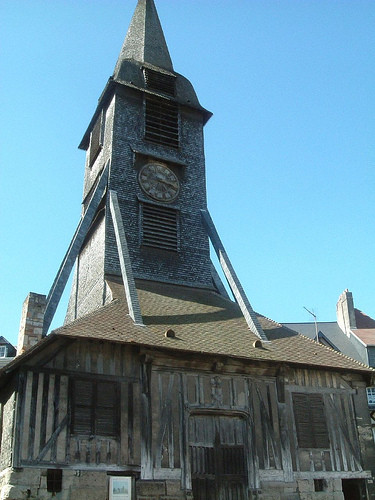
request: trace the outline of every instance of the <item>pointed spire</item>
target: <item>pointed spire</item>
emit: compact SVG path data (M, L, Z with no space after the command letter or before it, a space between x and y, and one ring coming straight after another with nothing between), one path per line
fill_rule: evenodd
M136 8L116 65L115 74L119 71L122 61L126 59L132 59L142 63L147 63L173 72L173 67L155 5L153 0L139 0Z

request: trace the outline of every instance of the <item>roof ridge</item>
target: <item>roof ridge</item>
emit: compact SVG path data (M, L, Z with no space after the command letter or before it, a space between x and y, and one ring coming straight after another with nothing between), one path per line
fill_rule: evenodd
M261 317L274 324L281 328L285 326L284 325L264 315L255 311L254 311L257 316L260 317Z

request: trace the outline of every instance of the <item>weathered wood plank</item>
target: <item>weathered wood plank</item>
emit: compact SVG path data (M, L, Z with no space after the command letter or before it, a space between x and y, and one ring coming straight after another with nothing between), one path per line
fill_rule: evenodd
M29 428L28 451L28 459L32 460L34 453L34 444L35 436L36 418L37 398L39 378L39 374L33 372L32 377L32 383L31 394L30 409Z
M354 389L347 390L349 389L336 388L328 387L318 387L306 386L292 385L288 385L286 389L291 392L309 393L330 394L356 394Z
M340 435L339 436L341 447L342 461L345 472L348 470L348 459L347 455L351 455L355 461L356 470L361 471L363 470L361 464L360 457L359 453L357 456L356 450L349 438L349 430L347 425L348 419L342 413L342 411L336 401L329 397L327 397L327 406L329 407L330 411L329 410L330 415L334 415L335 425L336 432ZM337 419L337 415L339 416Z
M246 379L246 396L247 408L249 409L248 416L247 443L246 441L248 453L247 469L249 482L249 488L254 489L258 489L260 485L259 472L259 459L257 453L255 452L256 448L255 420L255 416L253 412L253 406L252 402L254 398L253 395L253 384L250 379Z
M49 378L48 399L47 409L46 432L46 437L47 441L52 436L53 432L54 411L53 402L54 393L55 379L56 375L51 374ZM45 457L47 460L50 459L50 449L47 456Z
M12 467L20 467L21 450L22 440L22 431L24 422L25 404L26 377L25 371L20 371L18 378L17 396L16 403L15 433L14 438L14 444L12 460Z
M59 413L60 385L60 375L56 375L55 380L53 398L53 415L52 430L54 434L58 426ZM56 463L57 443L57 439L52 443L51 450L51 461Z
M182 472L181 483L183 489L192 490L191 475L191 468L187 437L189 430L188 396L186 375L181 373L179 377L180 390L179 401L179 426L181 430L180 437L180 460Z
M128 439L128 457L129 463L134 463L134 448L135 444L134 435L134 410L135 412L134 403L134 388L132 383L128 383L128 423L127 427Z
M36 457L39 452L40 440L41 424L42 402L44 375L44 374L39 372L38 377L38 382L37 399L36 412L37 420L35 428L35 432L34 447L33 454L32 458Z
M155 465L158 469L162 467L162 458L164 446L164 439L167 434L167 445L169 468L174 468L173 449L172 415L171 407L172 401L172 392L174 381L174 373L170 374L167 390L163 390L163 377L160 373L158 377L160 401L160 414L159 429L155 444L156 448L155 453Z
M56 445L57 449L56 461L59 463L63 463L66 461L67 451L67 444L69 445L69 441L67 442L67 437L69 436L70 424L70 412L68 411L69 387L69 379L65 376L61 376L60 381L59 408L59 419L61 419L61 415L67 415L68 417L67 425L62 430L59 435L57 441Z
M269 399L270 394L267 386L267 407L262 394L257 386L256 388L259 400L263 435L264 449L267 450L267 457L265 457L265 468L268 469L270 468L270 464L269 447L271 447L276 468L281 470L281 459L278 444L275 435L272 423L272 414L268 413L272 410Z
M292 414L288 413L288 407L292 412L292 401L290 393L286 393L285 387L281 388L284 382L280 376L279 381L280 392L285 398L283 402L278 401L278 410L280 434L281 456L282 466L284 473L284 481L289 482L293 480L293 465L291 445L294 446L295 451L294 455L296 462L295 466L297 471L299 470L298 455L296 451L298 448L296 438L296 430L294 426L294 419ZM291 420L293 438L290 437L289 422Z
M56 443L57 438L62 429L67 425L68 417L66 414L63 419L60 423L56 428L52 435L49 439L44 447L39 454L34 463L34 464L38 464L45 456L47 453Z
M22 431L23 437L20 457L21 461L28 458L28 447L30 435L30 418L31 402L32 394L33 374L31 371L27 371L26 374L25 399L25 403L23 429Z
M43 375L43 384L42 401L41 416L40 429L39 452L44 448L46 441L47 424L48 406L48 392L50 380L49 379L49 374L45 373Z
M151 375L152 371L151 368L152 364L151 360L145 357L141 364L141 479L152 479L153 468L152 459L152 420L151 397Z

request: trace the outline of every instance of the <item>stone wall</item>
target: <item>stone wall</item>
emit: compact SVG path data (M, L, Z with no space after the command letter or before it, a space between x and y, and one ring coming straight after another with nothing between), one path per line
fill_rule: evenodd
M103 471L90 471L63 469L62 491L55 494L47 491L47 470L33 468L17 470L10 468L4 470L0 478L0 500L53 500L108 500L109 482L110 473ZM290 483L279 482L263 483L259 490L249 491L249 500L344 500L342 489L341 480L333 479L326 482L324 491L315 492L313 480L300 480ZM182 490L180 482L175 480L153 481L135 480L135 494L134 499L141 500L193 500L193 493Z
M1 403L2 419L1 447L0 460L1 469L11 466L12 449L13 441L13 427L15 411L15 393L12 393L10 397L5 401Z
M47 491L47 470L31 468L18 470L7 468L0 477L0 500L7 500L107 500L109 496L109 481L110 473L103 471L90 471L63 469L62 491L57 493ZM192 499L191 495L186 493L181 490L179 481L143 481L137 480L135 484L136 495L132 498L139 500L175 500Z

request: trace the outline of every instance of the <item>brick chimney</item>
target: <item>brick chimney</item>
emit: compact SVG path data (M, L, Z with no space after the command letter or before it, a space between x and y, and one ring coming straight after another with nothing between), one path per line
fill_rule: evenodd
M336 306L337 322L341 330L349 337L350 335L350 330L356 328L356 322L354 308L354 304L352 294L347 288L340 296Z
M23 305L18 340L17 351L17 355L21 354L38 342L42 337L44 314L46 306L46 296L36 293L30 292L26 298Z

